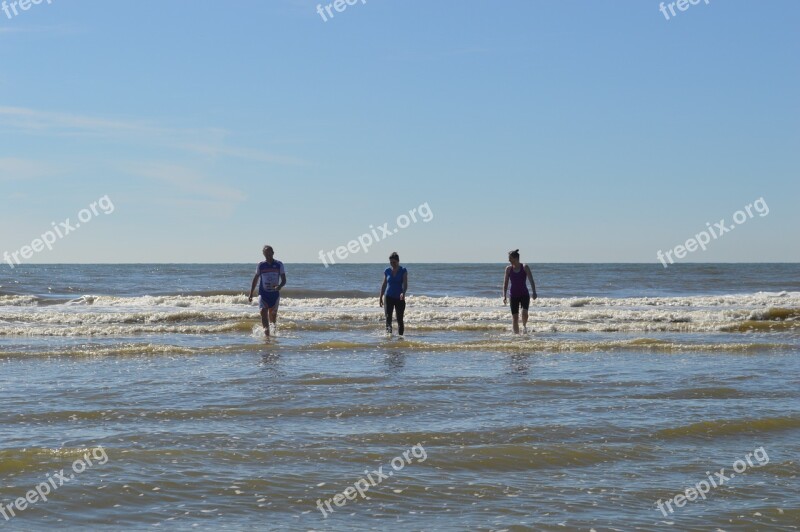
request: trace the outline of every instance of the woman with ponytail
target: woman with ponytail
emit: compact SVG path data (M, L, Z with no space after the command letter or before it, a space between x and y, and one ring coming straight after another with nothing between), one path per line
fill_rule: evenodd
M519 307L522 306L522 316L523 332L527 333L528 310L531 297L536 301L537 295L535 285L531 271L528 265L520 263L519 256L519 250L508 251L508 258L510 265L506 267L503 288L503 302L505 305L510 297L511 303L511 308L513 323L513 333L519 334ZM532 292L529 293L526 281L530 281Z

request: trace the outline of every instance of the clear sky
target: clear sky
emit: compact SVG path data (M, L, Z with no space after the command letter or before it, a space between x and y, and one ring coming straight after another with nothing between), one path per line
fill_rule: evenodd
M684 259L691 262L800 261L800 183L800 1L701 0L667 19L654 0L595 1L583 0L361 0L330 17L313 0L172 1L45 0L24 10L0 12L0 221L0 253L17 251L68 217L74 226L79 211L107 195L115 211L97 216L24 262L256 262L266 242L284 262L317 262L320 250L330 251L385 223L394 228L398 216L426 203L434 218L417 222L350 256L344 262L383 262L393 249L405 262L504 262L507 249L520 248L524 262L656 262L656 251L670 249L708 227L761 198L768 208Z

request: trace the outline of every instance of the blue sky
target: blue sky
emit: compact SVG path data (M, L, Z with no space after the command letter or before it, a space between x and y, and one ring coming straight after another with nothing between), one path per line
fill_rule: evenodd
M523 260L533 262L656 262L656 251L669 249L763 196L770 214L753 218L684 260L695 262L799 261L800 77L800 2L703 1L666 20L655 0L593 1L361 0L324 22L313 1L283 0L225 2L46 0L9 18L0 10L0 186L2 190L0 252L17 250L106 194L114 203L114 213L99 216L25 262L255 262L264 243L271 243L285 262L317 262L319 250L332 250L426 202L434 215L348 257L347 262L383 262L393 249L407 262L503 262L507 249L520 248Z

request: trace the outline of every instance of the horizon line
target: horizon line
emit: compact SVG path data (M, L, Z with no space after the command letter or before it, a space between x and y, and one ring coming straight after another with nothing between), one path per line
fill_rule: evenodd
M253 261L246 262L74 262L52 263L22 263L8 269L14 269L25 266L68 266L121 265L251 265ZM558 262L536 261L520 261L529 264L562 264L575 265L579 264L594 265L616 265L620 264L631 265L661 265L659 261L651 262ZM685 265L767 264L795 264L800 265L800 261L796 262L786 261L740 261L732 262L683 262L670 264L670 266ZM365 265L381 265L388 264L388 262L368 262L336 263L329 265L325 265L319 262L289 262L289 264L308 265L317 265L325 267ZM507 264L507 260L502 262L410 262L406 264L434 265L441 264L466 265L480 265L484 264L501 265Z

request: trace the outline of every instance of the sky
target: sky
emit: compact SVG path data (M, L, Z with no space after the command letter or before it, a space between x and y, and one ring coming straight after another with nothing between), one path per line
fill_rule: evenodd
M25 10L7 0L0 12L0 252L26 263L235 263L259 261L263 244L271 244L283 262L320 262L320 253L337 263L382 262L396 249L405 262L504 262L507 250L519 248L524 262L658 262L657 252L672 250L722 220L729 229L675 262L800 262L800 183L800 3L794 0L712 0L659 10L659 1L519 0L358 0L352 5L300 0L179 1L175 0L43 0ZM740 225L731 221L738 210L747 216Z

